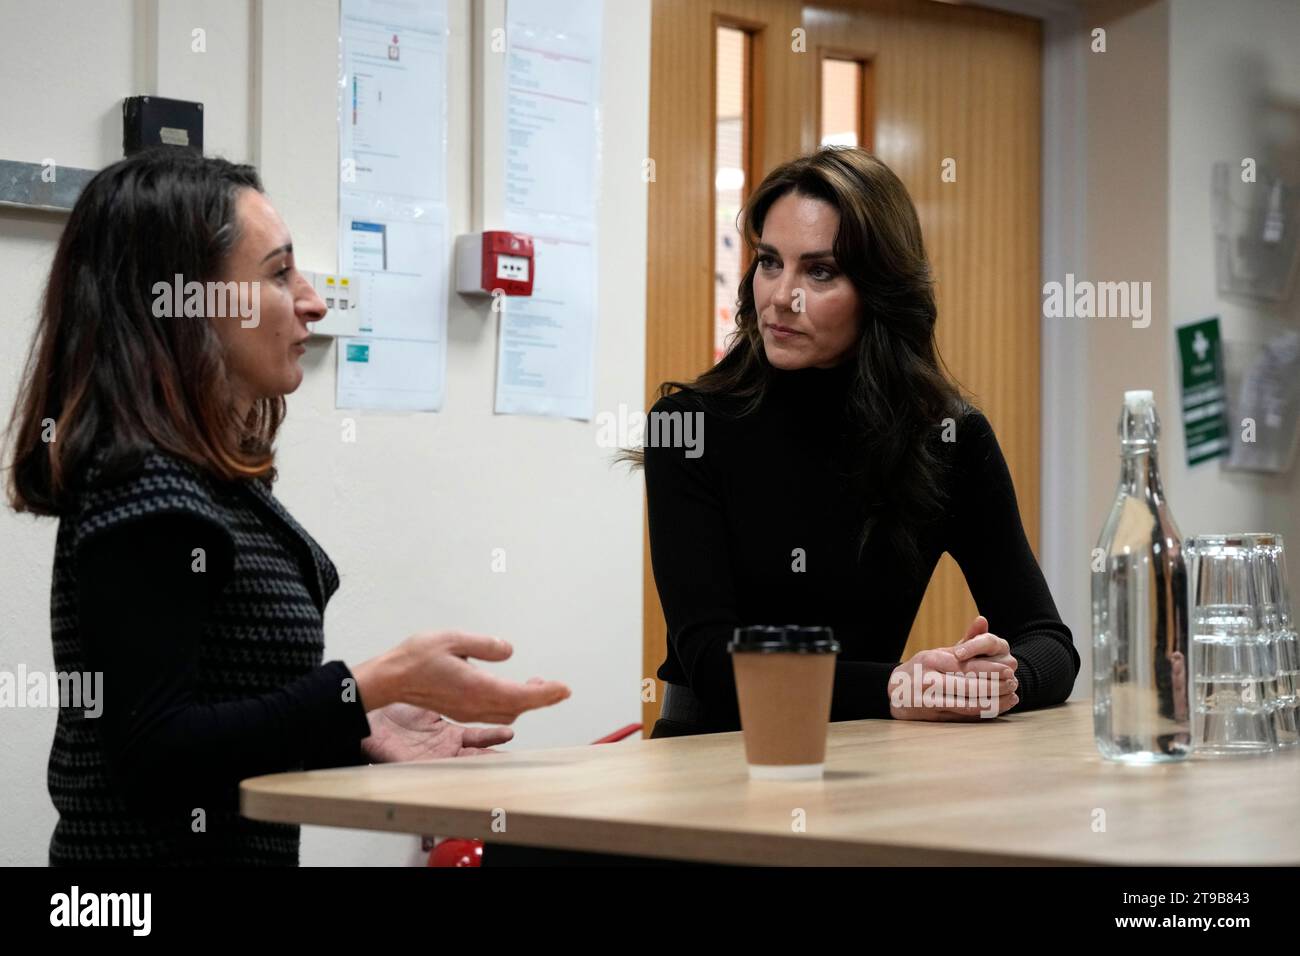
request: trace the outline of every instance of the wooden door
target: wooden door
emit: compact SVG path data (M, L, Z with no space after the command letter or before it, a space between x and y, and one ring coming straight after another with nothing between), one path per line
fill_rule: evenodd
M775 165L819 145L821 59L855 59L864 65L863 108L868 129L862 141L900 176L914 198L935 274L940 351L953 374L992 421L1010 467L1028 537L1036 547L1039 526L1040 290L1040 23L1030 18L924 0L832 0L806 5L788 0L654 0L652 26L650 143L655 175L650 188L647 305L647 409L665 379L691 379L713 362L715 36L719 25L735 25L750 36L751 80L748 176L755 183ZM905 653L958 641L976 610L958 568L945 556L930 585ZM666 628L654 584L647 539L645 546L644 674L652 678L663 659ZM658 713L659 693L643 707L647 733Z

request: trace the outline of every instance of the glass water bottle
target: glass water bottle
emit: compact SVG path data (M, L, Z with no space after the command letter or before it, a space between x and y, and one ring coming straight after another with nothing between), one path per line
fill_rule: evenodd
M1163 494L1157 462L1158 420L1151 391L1127 391L1119 424L1121 444L1121 473L1116 499L1092 557L1093 662L1094 666L1094 736L1100 752L1105 758L1132 763L1152 763L1185 758L1191 754L1188 679L1187 577L1180 536Z

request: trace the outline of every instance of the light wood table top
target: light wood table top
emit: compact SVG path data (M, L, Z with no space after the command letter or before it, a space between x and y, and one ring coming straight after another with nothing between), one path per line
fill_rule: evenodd
M1300 750L1230 760L1202 758L1138 768L1104 761L1094 747L1088 700L978 723L871 720L830 724L825 779L811 782L749 781L740 733L717 734L264 776L241 783L242 813L259 820L483 839L514 844L725 863L961 865L965 864L1300 865Z

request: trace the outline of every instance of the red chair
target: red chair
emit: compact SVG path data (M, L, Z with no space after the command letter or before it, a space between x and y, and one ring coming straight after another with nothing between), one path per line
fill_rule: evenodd
M483 851L483 841L475 839L445 838L439 840L425 836L422 848L429 851L428 867L480 867ZM639 723L632 723L593 742L595 744L615 743L643 730L643 725Z

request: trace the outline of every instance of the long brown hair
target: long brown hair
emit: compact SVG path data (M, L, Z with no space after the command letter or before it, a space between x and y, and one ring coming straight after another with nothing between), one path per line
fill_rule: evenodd
M774 168L751 194L740 214L740 229L751 251L755 248L771 205L790 192L826 201L839 211L840 223L833 249L836 263L853 282L861 302L862 328L847 405L865 477L862 489L866 516L858 544L862 548L875 525L883 522L900 554L916 560L919 531L939 516L944 506L943 481L946 463L936 444L943 419L958 416L969 406L943 364L933 336L937 317L931 272L915 207L903 183L884 163L860 148L827 147ZM735 314L736 330L721 361L690 383L667 381L660 386L661 397L680 390L704 396L727 396L739 400L740 414L750 414L761 405L773 370L766 358L753 295L753 278L760 259L754 255L739 285ZM644 451L638 448L621 457L634 463L644 463Z
M258 400L244 422L238 420L221 344L211 322L202 318L160 318L152 307L154 283L218 281L226 258L238 239L236 200L241 189L263 190L256 169L173 147L156 147L115 163L98 173L79 196L61 236L51 268L8 433L12 456L6 492L15 510L59 515L71 506L94 459L109 473L129 466L151 447L184 459L225 480L274 477L273 440L284 415L283 398Z

